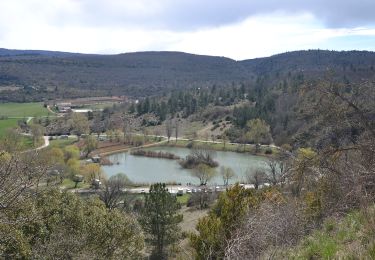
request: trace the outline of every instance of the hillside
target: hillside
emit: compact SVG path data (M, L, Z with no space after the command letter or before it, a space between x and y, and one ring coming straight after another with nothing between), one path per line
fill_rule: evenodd
M307 79L311 78L316 79L325 75L328 69L334 70L337 78L343 81L356 81L364 79L372 79L374 74L375 53L358 51L342 52L314 50L290 52L269 57L240 61L236 61L223 57L219 57L196 55L178 52L142 52L113 55L93 55L44 51L25 51L0 49L0 101L25 101L30 100L39 101L45 98L53 98L57 96L75 97L79 96L112 95L124 94L133 96L162 95L174 89L185 89L193 87L204 87L216 84L223 86L230 86L234 83L244 83L256 86L261 78L266 85L273 85L289 78L293 75Z
M228 84L234 81L244 81L252 75L234 61L228 58L204 56L173 52L146 52L144 53L133 53L114 55L79 55L65 56L35 55L10 55L0 57L0 86L11 86L20 87L32 93L35 98L57 95L80 96L86 96L89 89L91 95L104 95L121 94L142 96L146 95L161 94L172 89L177 89L191 87L198 87L217 83ZM6 91L2 96L3 101L12 96L17 96L13 91Z

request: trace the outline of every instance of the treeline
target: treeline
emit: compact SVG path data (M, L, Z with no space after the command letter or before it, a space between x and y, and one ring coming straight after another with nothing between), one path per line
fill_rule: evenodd
M132 150L131 153L132 155L137 156L141 156L155 158L161 158L174 160L178 160L181 158L172 153L159 151L154 151L138 149L136 150Z
M238 85L233 83L231 86L213 85L210 87L195 88L190 90L173 91L170 95L164 98L157 97L153 98L147 97L139 101L137 105L133 104L130 108L131 113L137 113L139 116L147 113L155 113L163 122L170 114L173 118L178 112L185 118L200 111L210 105L217 106L229 106L237 103L243 100L248 100L252 99L253 95L246 92L245 82Z

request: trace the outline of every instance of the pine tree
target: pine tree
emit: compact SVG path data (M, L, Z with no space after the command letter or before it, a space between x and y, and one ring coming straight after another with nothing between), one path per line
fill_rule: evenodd
M182 221L182 215L179 215L177 211L180 207L175 196L171 195L168 191L165 184L159 183L150 186L149 194L145 195L145 206L141 216L140 223L142 224L144 231L148 234L147 241L153 246L152 259L166 259L165 249L168 245L176 243L180 236L180 231L178 225L178 223Z

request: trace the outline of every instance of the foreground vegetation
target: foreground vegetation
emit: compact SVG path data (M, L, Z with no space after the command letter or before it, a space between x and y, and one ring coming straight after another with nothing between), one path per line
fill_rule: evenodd
M75 134L76 140L53 140L50 147L40 150L24 150L21 135L16 131L7 131L0 139L0 256L7 259L17 258L32 259L44 258L83 259L134 259L147 257L157 259L178 258L188 251L197 259L268 259L272 258L325 259L353 257L366 258L374 257L375 143L375 87L370 81L352 84L332 76L318 82L312 81L306 82L303 74L291 74L284 81L275 74L254 79L257 85L234 85L227 89L219 86L176 92L162 98L144 98L137 104L116 106L92 113L82 114L73 113L57 119L39 118L28 124L21 122L19 128L29 133L34 146L45 132L50 135ZM133 185L126 175L120 173L109 178L103 174L99 164L86 160L102 144L135 147L158 141L152 136L166 135L168 144L192 146L192 153L179 163L192 169L191 174L201 182L200 190L178 198L169 193L165 184L153 184L147 194L132 196L125 192ZM256 169L248 173L248 182L253 185L249 190L238 184L231 187L227 183L236 174L229 168L221 168L220 172L227 187L222 193L205 186L215 173L213 169L217 165L212 155L216 149L235 149L257 154L271 154L275 157L268 162L269 172ZM179 141L181 125L188 118L206 124L203 133L211 143L199 141L199 146L189 141ZM179 227L182 220L180 203L186 203L186 207L208 213L199 219L195 229L181 231ZM276 153L270 146L261 146L274 142L284 147ZM160 125L163 133L150 133ZM90 189L81 198L82 187ZM76 189L77 193L67 192L63 189ZM351 75L355 78L355 70L350 68ZM229 144L230 139L241 145ZM372 68L363 68L364 73Z
M369 207L360 211L353 211L343 218L329 218L324 221L321 229L315 231L310 235L302 239L302 240L296 247L283 251L277 252L276 256L280 258L297 259L309 259L313 258L332 259L375 259L375 211L374 205L370 206Z

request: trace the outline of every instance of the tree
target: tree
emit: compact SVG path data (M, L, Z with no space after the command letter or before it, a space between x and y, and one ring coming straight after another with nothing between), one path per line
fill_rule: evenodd
M267 176L264 170L258 169L253 170L255 171L249 170L247 172L247 178L249 183L254 185L254 188L257 189L259 188L259 186L265 183Z
M45 131L44 127L38 124L33 124L30 126L32 137L33 135L33 142L35 148L38 144L40 140L43 136Z
M228 186L229 182L229 180L235 177L236 175L233 170L229 167L222 166L220 170L220 173L222 177L224 182L224 186Z
M151 185L149 193L145 195L145 206L141 215L140 222L144 230L147 234L146 240L147 239L153 247L152 257L156 259L165 259L166 257L165 249L167 246L177 242L180 234L179 231L178 223L182 221L182 216L177 213L179 206L176 197L170 194L165 184L157 183L158 184Z
M104 186L99 195L100 198L104 203L108 209L112 209L116 208L119 204L125 192L124 190L126 186L127 186L131 183L127 176L124 174L120 173L110 177L108 180L104 180Z
M57 189L48 189L40 192L34 192L33 196L12 211L2 215L0 219L4 221L0 226L0 255L7 259L135 259L139 259L144 246L144 240L141 229L135 218L117 210L107 210L102 202L96 198L92 198L84 200L70 192L62 192Z
M315 183L318 178L319 174L317 167L319 163L319 159L316 152L309 148L298 148L296 159L295 157L293 161L291 170L288 177L292 185L291 184L293 195L300 196L303 189L309 189Z
M175 131L176 143L177 143L179 131L179 118L176 118L175 121L175 125L174 123L175 127Z
M249 208L253 208L258 205L258 199L253 190L245 189L237 184L233 187L227 190L227 192L220 194L218 201L209 214L199 220L196 228L199 234L193 233L190 237L190 242L196 253L196 259L224 259L225 249L233 233L242 222Z
M73 133L77 135L79 139L82 134L88 134L89 132L89 122L86 116L81 113L73 113L71 119L71 125L73 129Z
M214 169L209 166L205 164L200 164L196 167L195 167L191 173L193 177L197 177L199 179L200 183L200 185L206 185L208 181L212 179L215 175L215 173Z
M63 153L64 151L64 161L67 162L71 159L79 159L79 152L80 154L78 147L74 145L69 145L65 147Z
M270 170L270 174L268 174L267 179L272 185L275 185L279 183L280 181L283 170L283 163L273 159L271 159L267 162L267 166L268 166Z
M264 120L260 119L252 119L246 123L246 126L248 130L245 135L248 142L254 143L256 144L263 143L267 143L267 144L271 143L272 139L270 132L270 127Z
M221 136L222 141L224 146L224 151L226 148L226 144L228 140L228 137L224 132Z
M166 133L168 140L169 143L170 139L171 135L172 137L172 130L173 128L172 121L170 118L166 120L165 125L166 123L165 127Z
M95 163L90 163L88 164L83 166L81 170L82 174L88 182L92 182L95 179L102 180L104 176L103 176L104 174L99 164Z
M0 143L0 151L3 151L12 153L21 150L23 146L22 138L20 134L16 131L12 129L8 129L8 131L7 129L2 137L1 136Z
M32 195L28 190L33 187L37 187L39 183L47 173L51 166L46 151L11 152L1 151L0 149L0 225L1 223L1 213L15 207L30 196Z
M84 139L84 150L86 154L85 157L87 157L90 153L96 149L98 145L98 141L97 140L94 136L90 135Z
M73 178L73 182L75 182L75 187L73 188L77 188L78 184L78 183L83 182L84 178L84 176L80 175L74 175Z
M131 128L130 121L126 116L124 113L123 118L123 128L122 126L124 138L124 143L127 144L130 142L131 138Z

